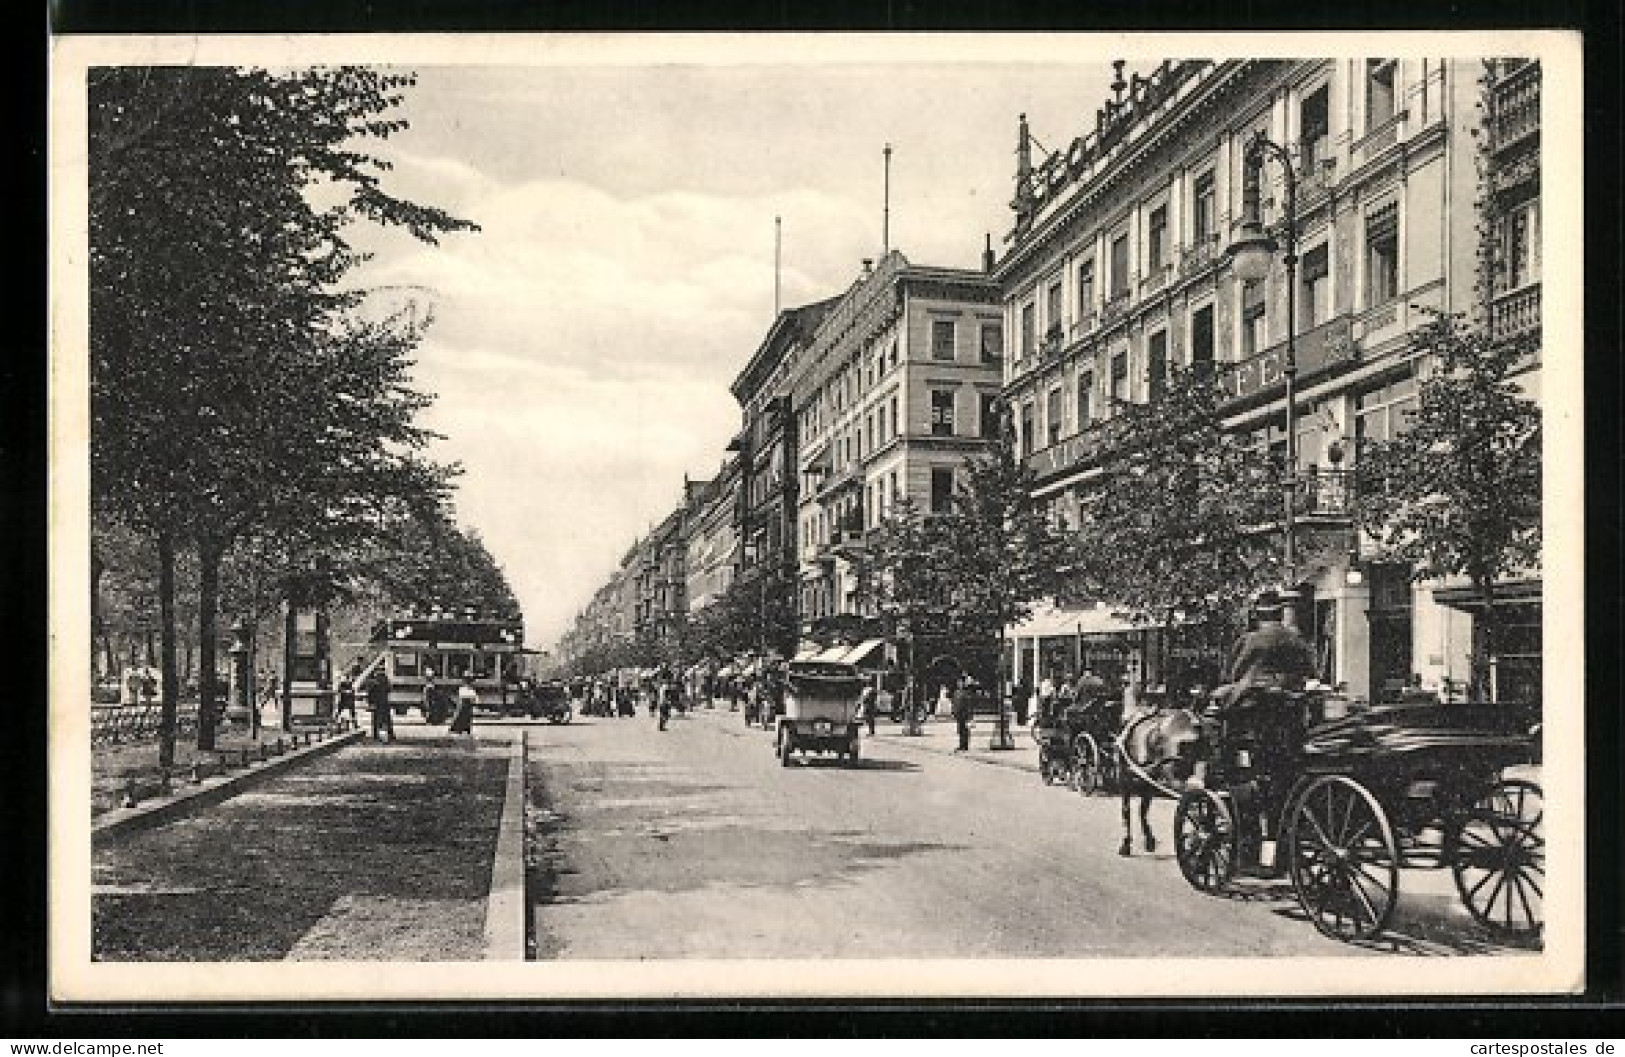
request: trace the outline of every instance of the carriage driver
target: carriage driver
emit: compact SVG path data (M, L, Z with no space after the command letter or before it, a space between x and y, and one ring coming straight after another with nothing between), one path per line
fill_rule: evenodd
M1228 683L1216 689L1213 696L1214 704L1224 711L1244 704L1250 690L1255 688L1302 689L1306 680L1315 674L1315 661L1309 645L1292 629L1283 624L1283 604L1275 591L1265 591L1258 596L1253 609L1257 627L1240 638L1234 646L1227 671Z

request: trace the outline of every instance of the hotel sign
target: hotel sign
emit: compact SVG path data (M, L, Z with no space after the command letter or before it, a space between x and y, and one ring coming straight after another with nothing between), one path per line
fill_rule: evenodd
M1296 361L1300 380L1319 373L1337 364L1354 362L1358 354L1353 342L1351 317L1344 315L1300 335L1296 339ZM1257 395L1285 382L1286 343L1282 343L1259 355L1235 365L1221 375L1219 382L1230 400L1238 400Z

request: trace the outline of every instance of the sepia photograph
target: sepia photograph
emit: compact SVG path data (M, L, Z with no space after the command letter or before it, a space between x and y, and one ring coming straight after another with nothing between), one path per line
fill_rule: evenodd
M599 34L53 38L50 104L50 993L59 1002L1304 996L1570 994L1585 987L1581 49L1575 33L1442 32L1207 37L1187 34Z

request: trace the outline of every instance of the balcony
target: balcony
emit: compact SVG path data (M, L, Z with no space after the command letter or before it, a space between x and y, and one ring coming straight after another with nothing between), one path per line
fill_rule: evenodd
M1492 340L1503 340L1539 332L1541 325L1541 284L1537 282L1523 286L1498 296L1491 306L1490 328Z
M1309 467L1300 470L1298 475L1299 489L1299 503L1296 512L1302 515L1337 518L1348 516L1353 484L1353 471L1345 469L1321 467Z
M1091 311L1083 315L1071 323L1068 333L1068 342L1075 343L1086 338L1095 331L1097 322L1096 314Z
M1165 264L1154 267L1141 283L1142 294L1148 296L1159 291L1165 286L1172 271L1172 265Z
M1380 125L1372 129L1354 145L1354 163L1357 167L1370 161L1392 146L1398 141L1400 129L1407 116L1406 111L1398 111Z
M1218 234L1212 233L1198 238L1183 250L1179 269L1181 278L1210 269L1215 265L1220 255L1218 248Z
M1540 108L1541 82L1538 63L1529 63L1506 77L1494 88L1493 150L1498 153L1519 144L1540 131Z
M1130 292L1126 289L1112 295L1105 305L1101 315L1101 323L1102 327L1109 325L1126 315L1131 298Z

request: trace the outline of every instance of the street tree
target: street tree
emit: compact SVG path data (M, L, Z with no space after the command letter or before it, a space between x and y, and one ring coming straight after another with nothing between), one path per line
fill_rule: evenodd
M950 629L951 586L945 571L949 567L955 543L945 529L945 518L924 516L915 503L905 495L893 503L866 537L863 547L851 553L860 603L881 618L888 636L909 646L906 660L907 694L911 706L918 705L922 689L919 652L922 641L945 639Z
M1375 558L1411 565L1414 579L1465 576L1483 604L1472 666L1476 695L1491 692L1490 665L1498 650L1497 587L1511 576L1527 574L1541 564L1542 420L1539 407L1520 387L1517 375L1534 357L1537 343L1531 335L1497 339L1463 315L1438 313L1415 335L1416 346L1433 370L1418 385L1418 400L1403 429L1388 440L1362 442L1356 454L1356 518L1375 544Z
M1267 585L1279 584L1283 573L1279 517L1282 467L1242 436L1225 429L1221 414L1224 393L1207 371L1174 369L1154 402L1120 402L1100 429L1098 472L1079 495L1079 522L1071 550L1071 590L1107 602L1144 625L1162 627L1166 643L1182 637L1208 657L1222 649L1238 613L1244 611L1248 598Z
M408 430L358 437L379 407L385 420L408 421L424 398L399 384L407 344L345 321L360 295L343 282L366 257L350 246L345 229L354 222L402 228L431 245L441 233L474 228L465 220L391 196L381 185L389 164L363 148L406 127L394 113L413 77L350 67L284 73L207 67L118 67L92 71L89 88L90 319L93 506L152 536L157 549L164 694L160 763L172 763L175 701L175 559L178 549L195 547L199 557L201 699L212 705L219 563L232 542L285 503L308 510L357 498L321 490L349 472L325 472L320 460L345 438L361 440L361 462L413 461L426 438ZM212 745L214 714L205 706L199 725L199 746ZM325 450L306 444L314 434L334 443Z
M1003 657L1006 629L1028 618L1036 602L1056 595L1062 587L1068 543L1045 505L1033 495L1033 473L1019 457L1007 404L1000 400L996 406L999 442L967 462L962 486L957 490L952 511L937 523L943 564L939 572L951 601L953 622L969 640L995 643L998 657ZM1002 669L997 665L994 687L995 700L1003 702ZM1001 707L1001 742L1007 733Z

